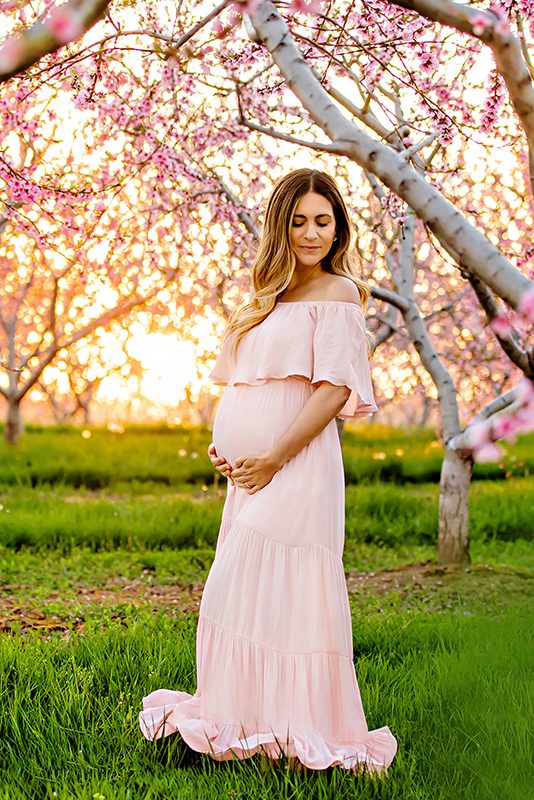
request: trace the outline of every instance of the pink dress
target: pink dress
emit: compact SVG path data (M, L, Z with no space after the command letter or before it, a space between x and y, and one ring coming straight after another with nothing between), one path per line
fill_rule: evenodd
M260 750L270 757L295 756L310 769L324 769L335 764L354 770L364 763L369 771L382 771L391 764L398 745L388 726L368 731L354 667L351 619L343 563L345 508L343 463L335 419L276 473L270 483L253 495L229 482L215 554L202 596L197 631L197 688L195 694L161 688L144 697L139 725L148 740L178 732L190 747L218 759L245 758ZM233 364L228 338L224 343L210 376L215 383L226 385L213 424L213 439L217 452L233 465L237 457L269 449L284 433L322 380L349 387L352 391L339 416L346 419L368 416L375 409L365 337L365 320L361 307L346 301L279 302L267 318L243 336Z

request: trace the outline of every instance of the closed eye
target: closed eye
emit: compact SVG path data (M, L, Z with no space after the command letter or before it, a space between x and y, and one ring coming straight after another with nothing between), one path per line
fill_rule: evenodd
M305 224L302 222L298 222L300 223L294 222L292 223L292 227L301 227ZM320 227L327 227L329 223L317 223L317 226Z

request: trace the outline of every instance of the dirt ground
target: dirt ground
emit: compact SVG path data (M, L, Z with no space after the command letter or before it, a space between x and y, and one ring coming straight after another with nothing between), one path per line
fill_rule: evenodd
M395 602L399 609L428 607L431 612L463 605L467 609L472 603L498 612L499 607L514 603L515 596L523 602L526 596L534 597L534 575L533 571L478 564L461 567L440 565L429 560L373 572L348 571L346 575L348 592L356 604L364 606L372 595L377 603ZM118 576L101 587L78 587L75 596L62 604L60 613L47 613L47 605L53 605L56 610L63 597L55 591L39 604L17 600L16 586L3 587L4 596L0 598L0 632L16 630L22 633L32 631L45 634L60 630L68 635L74 631L83 631L86 624L84 608L106 607L120 615L119 605L128 604L196 614L198 610L204 584L191 584L183 586L151 582L147 579L131 580Z

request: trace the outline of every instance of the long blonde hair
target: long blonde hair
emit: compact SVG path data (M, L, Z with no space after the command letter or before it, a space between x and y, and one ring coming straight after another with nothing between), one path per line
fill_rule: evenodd
M263 321L275 307L278 297L288 286L295 270L296 260L290 244L290 230L295 209L301 197L309 192L314 192L326 198L332 204L336 226L336 239L322 263L322 269L327 272L347 277L355 283L359 291L363 311L371 292L369 286L357 273L355 258L351 247L352 229L346 205L334 180L327 174L318 170L303 168L294 171L280 178L275 184L267 205L263 230L257 253L252 266L252 299L233 311L223 332L223 340L235 332L232 353L235 359L239 342L246 332Z

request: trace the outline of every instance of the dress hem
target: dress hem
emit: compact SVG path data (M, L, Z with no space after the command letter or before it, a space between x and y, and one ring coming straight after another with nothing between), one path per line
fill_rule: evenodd
M146 739L153 741L178 732L191 749L210 756L219 761L250 758L259 752L274 760L295 757L308 769L323 770L333 766L360 771L364 768L373 773L380 773L387 770L396 754L398 744L387 726L369 732L364 742L328 742L315 730L307 728L301 731L294 729L291 735L280 736L274 731L265 732L248 730L234 723L217 722L201 717L199 699L185 692L172 692L164 689L155 691L143 699L144 710L139 713L140 727ZM176 701L169 703L173 696Z

